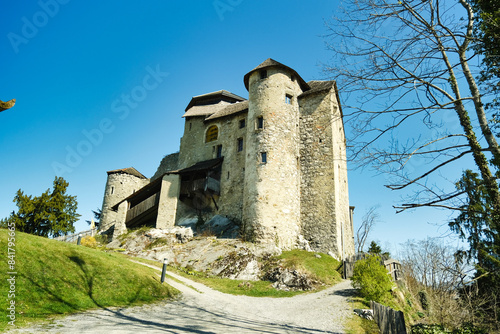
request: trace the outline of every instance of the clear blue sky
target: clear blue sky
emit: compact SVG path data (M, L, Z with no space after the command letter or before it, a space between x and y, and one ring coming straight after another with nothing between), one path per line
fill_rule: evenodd
M69 193L77 196L81 219L76 225L77 231L87 229L93 210L101 207L107 171L132 166L148 177L152 176L163 156L178 150L183 128L182 114L191 97L222 89L248 98L243 82L243 75L269 57L294 68L305 80L326 79L320 64L330 60L331 52L326 50L324 36L327 32L324 22L336 12L339 1L252 1L246 0L194 1L111 1L43 0L27 2L3 2L0 29L0 100L17 98L15 108L0 113L0 217L5 217L16 208L12 200L18 188L29 194L38 195L50 187L56 174L65 178L70 184ZM396 215L392 205L396 205L403 194L384 189L385 177L365 171L351 171L349 175L350 203L355 206L355 229L367 208L380 204L381 221L376 226L371 237L387 247L407 240L441 235L448 230L442 226L448 216L447 212L431 210L415 211Z

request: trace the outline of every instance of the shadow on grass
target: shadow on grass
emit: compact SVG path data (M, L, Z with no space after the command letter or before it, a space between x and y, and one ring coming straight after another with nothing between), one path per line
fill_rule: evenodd
M197 333L202 334L226 332L231 333L245 332L250 333L266 333L270 334L277 333L325 333L324 331L296 326L273 323L262 318L257 320L246 317L241 317L221 312L210 311L194 305L178 300L161 306L157 304L146 310L139 307L135 309L123 307L119 308L103 306L95 295L95 279L94 275L83 259L75 254L67 257L78 266L80 270L78 274L83 281L85 292L96 306L105 312L94 312L83 315L86 319L83 324L88 331L88 326L103 326L103 328L110 328L122 330L126 332L143 332L160 330L166 333ZM56 300L62 303L74 311L82 311L81 307L67 299L55 290L50 288L43 282L37 282L27 277L33 285L43 290ZM141 290L139 288L134 297L129 300L129 306L138 300ZM72 320L72 329L76 324ZM334 334L336 332L325 332ZM135 311L135 315L130 314ZM59 328L63 330L64 326Z

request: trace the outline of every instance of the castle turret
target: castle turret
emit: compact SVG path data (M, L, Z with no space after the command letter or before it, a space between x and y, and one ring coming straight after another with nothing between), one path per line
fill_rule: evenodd
M149 183L149 179L147 178L135 169L131 167L130 168L108 171L108 175L103 202L101 219L100 220L100 228L101 233L105 233L116 236L126 231L125 222L124 217L117 218L120 212L110 209L115 205L132 194L137 190ZM114 228L110 230L113 226Z
M292 69L272 59L268 59L244 76L244 82L249 92L249 102L247 136L247 146L245 168L243 223L247 236L252 236L261 241L274 241L279 247L291 248L295 245L301 228L300 219L300 199L299 110L297 98L303 91L309 88L300 76Z

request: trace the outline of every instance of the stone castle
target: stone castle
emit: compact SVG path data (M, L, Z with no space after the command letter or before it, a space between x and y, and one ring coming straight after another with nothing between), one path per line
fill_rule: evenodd
M295 248L306 240L313 250L332 253L339 258L354 253L352 210L349 206L346 158L346 144L341 110L335 81L304 81L295 70L272 59L267 59L244 76L244 83L249 93L248 100L224 90L193 97L184 112L185 125L179 152L168 155L162 160L155 174L149 179L133 168L128 168L109 171L102 208L101 231L119 235L131 228L144 225L165 228L182 225L184 221L198 217L209 219L215 216L221 216L239 225L241 234L249 240L271 242L284 249Z

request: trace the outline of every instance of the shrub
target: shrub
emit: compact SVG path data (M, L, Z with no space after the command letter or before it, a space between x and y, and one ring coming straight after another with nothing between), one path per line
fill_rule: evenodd
M352 279L353 288L354 287L360 290L360 294L367 300L372 300L378 302L382 302L386 299L390 298L390 291L393 285L390 277L387 271L383 265L381 265L380 258L377 256L371 256L365 259L357 261L354 267Z
M81 239L81 245L84 246L91 248L96 248L97 246L97 242L95 238L91 236L86 236Z

